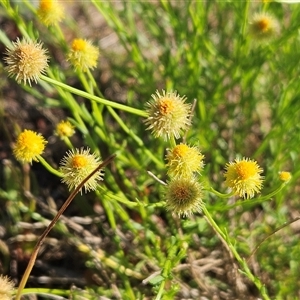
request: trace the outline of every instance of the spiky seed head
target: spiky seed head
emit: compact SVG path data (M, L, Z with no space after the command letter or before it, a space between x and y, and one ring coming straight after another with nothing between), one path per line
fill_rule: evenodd
M165 198L166 196L166 208L175 215L187 217L191 215L195 212L201 212L203 203L202 200L203 197L201 185L193 178L174 178L167 184Z
M60 171L63 175L62 182L67 184L69 190L73 190L90 174L97 168L101 162L100 158L94 153L92 154L90 153L90 149L73 149L68 152L62 159L60 163ZM103 172L101 168L100 170L93 175L83 186L85 193L91 190L96 190L99 181L103 180ZM82 194L82 189L80 191Z
M6 69L10 77L15 77L16 81L19 83L23 82L24 84L28 83L31 87L31 81L37 82L40 76L45 73L48 66L48 57L46 54L47 51L42 48L42 43L24 39L23 40L17 39L16 42L13 42L13 46L11 49L7 49L6 54L5 61L7 65Z
M14 283L6 276L0 275L0 299L3 300L11 300L13 295L14 287Z
M166 140L172 137L178 139L184 131L188 129L191 124L190 116L191 114L191 104L184 103L186 102L186 96L180 97L175 90L175 92L166 92L163 90L161 95L157 90L156 94L152 94L152 98L146 105L146 109L148 113L148 118L144 121L147 126L147 130L151 130L154 137L162 137Z
M260 13L256 13L253 17L250 23L249 27L249 31L252 38L259 42L263 42L263 41L267 42L269 41L278 35L279 31L279 23L275 17L268 13L264 12Z

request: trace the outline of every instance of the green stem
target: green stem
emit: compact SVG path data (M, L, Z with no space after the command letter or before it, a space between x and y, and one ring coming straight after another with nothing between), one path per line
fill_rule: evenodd
M71 141L69 137L63 137L63 140L69 149L73 149L74 148Z
M226 199L231 197L235 194L232 192L228 194L224 194L217 191L211 187L209 189L210 193L211 192L219 197L223 199Z
M164 287L166 282L167 281L163 280L160 285L158 293L155 299L156 300L160 300L164 291Z
M267 200L271 200L273 196L274 196L282 190L288 183L288 180L287 182L283 182L277 189L264 196L259 197L255 199L241 200L240 200L235 203L234 204L220 207L215 207L215 211L226 211L239 206L248 206L252 205L259 204L266 201ZM215 191L213 192L216 194L219 192ZM222 195L224 194L219 194ZM228 197L223 197L226 198Z
M105 195L104 195L102 199L102 204L107 215L108 220L111 227L114 231L115 231L117 227L116 223L117 224L114 214L113 208L112 205Z
M68 85L51 78L48 77L44 75L41 75L40 78L46 82L53 84L62 88L72 93L77 95L91 100L104 105L108 106L135 114L143 117L147 117L148 115L146 111L134 108L118 103L108 100L95 96L83 91L72 87Z
M102 93L99 89L94 77L89 69L87 71L88 78L97 94L101 97L103 98L103 94Z
M56 289L48 288L27 288L23 290L22 295L30 294L41 295L50 295L65 296L69 296L71 295L71 291L69 290Z
M63 174L57 170L52 167L42 156L38 155L38 159L41 164L51 173L59 177L63 177Z
M169 141L170 143L170 147L173 148L176 146L176 141L174 137L175 136L171 136Z

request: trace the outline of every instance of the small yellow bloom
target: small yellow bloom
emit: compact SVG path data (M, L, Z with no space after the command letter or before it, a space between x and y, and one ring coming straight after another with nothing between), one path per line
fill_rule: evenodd
M177 145L172 149L167 152L166 158L168 162L166 165L168 168L168 175L171 177L181 177L188 178L192 177L194 172L200 173L200 172L204 165L203 161L204 157L196 147L189 147L188 145L180 143L182 144Z
M90 41L81 39L74 39L72 45L70 52L68 56L68 59L74 67L76 71L78 68L84 72L97 66L97 62L99 55L99 49L92 45Z
M94 154L90 154L90 149L82 149L70 150L65 157L61 160L60 165L60 171L63 175L62 182L68 185L69 190L75 189L89 174L97 168L101 162L99 157ZM96 189L99 181L103 180L103 175L102 170L98 170L83 186L85 192ZM82 189L80 191L82 194Z
M63 19L65 15L63 6L56 0L41 0L39 4L39 7L37 11L37 14L40 19L46 26L53 25L58 23Z
M175 92L165 92L163 89L162 95L156 90L156 94L152 94L152 98L147 104L147 110L149 117L145 120L145 124L148 125L147 130L152 130L152 134L156 137L162 137L166 140L174 136L177 140L181 135L181 133L188 129L191 124L190 116L191 114L191 104L185 103L186 99L186 96L180 97L175 90Z
M11 300L14 288L14 283L6 276L0 275L0 299L3 300Z
M34 42L30 40L21 40L17 39L17 41L13 43L12 49L7 49L5 61L6 61L7 65L6 69L11 77L15 77L18 83L22 83L22 80L25 85L27 81L31 87L31 81L37 82L39 78L45 71L48 66L48 58L46 54L46 50L42 49L42 43Z
M273 16L268 13L262 12L264 13L259 13L255 14L250 24L250 26L249 30L252 37L258 41L268 41L274 37L279 33L279 24L277 20Z
M292 177L290 172L282 171L280 173L279 171L279 176L280 180L285 182L290 180L291 178Z
M226 179L225 183L228 187L232 189L235 194L241 197L249 199L254 197L254 194L260 192L261 188L262 188L263 176L259 175L263 172L263 169L258 165L256 161L253 161L247 158L241 159L243 160L237 159L233 162L228 163L225 167L226 171L224 175Z
M200 184L193 178L174 178L166 187L166 208L174 214L176 214L179 216L187 216L187 217L191 215L195 212L201 212L203 203L202 200L203 195L202 192L202 188Z
M13 153L17 160L21 161L23 163L32 163L32 160L37 161L38 161L37 156L42 154L45 148L46 142L42 135L30 130L24 130L18 137L15 145L13 151Z
M64 139L65 137L69 137L73 136L75 132L74 127L69 121L62 121L57 124L55 132L61 139Z

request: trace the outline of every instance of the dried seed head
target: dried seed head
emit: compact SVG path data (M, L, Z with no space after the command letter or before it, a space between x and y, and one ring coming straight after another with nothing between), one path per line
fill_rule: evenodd
M269 41L276 36L279 32L279 24L275 17L269 14L269 13L264 12L262 13L258 13L254 15L249 28L250 33L253 38L254 39L261 42L264 41Z
M48 58L46 54L46 50L42 49L42 42L34 42L30 40L23 39L21 42L18 38L17 41L13 43L12 49L7 49L5 61L7 65L6 69L11 77L15 77L18 83L20 83L23 81L24 84L28 83L31 87L31 81L37 82L40 76L45 72L48 65Z
M89 174L97 168L101 162L99 157L95 154L90 154L90 149L85 150L83 148L70 150L62 159L60 163L60 171L63 175L62 182L68 185L69 190L75 189ZM92 190L96 190L99 181L103 180L103 173L101 169L93 175L83 186L85 192ZM80 191L82 194L82 189Z
M193 178L175 178L170 181L166 187L166 207L172 214L176 214L179 216L189 216L195 212L201 212L203 203L202 200L203 195L202 194L202 188L200 184Z
M177 140L181 135L181 133L188 129L191 124L190 118L191 110L191 104L185 103L186 99L186 96L180 97L175 90L175 92L166 92L163 90L161 95L157 90L152 96L152 100L147 102L147 106L148 118L144 121L147 126L147 130L151 130L153 135L156 137L162 137L166 140L174 136Z
M13 291L14 289L14 285L12 281L6 276L0 275L0 299L3 300L11 300L12 298Z

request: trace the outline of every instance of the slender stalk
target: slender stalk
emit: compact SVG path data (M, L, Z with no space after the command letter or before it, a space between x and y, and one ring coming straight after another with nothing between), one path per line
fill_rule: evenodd
M175 136L171 136L169 141L170 143L170 147L173 148L176 146L176 141L174 137Z
M41 164L51 173L59 177L62 177L63 176L62 173L53 168L42 156L38 155L38 159Z
M48 288L27 288L25 289L24 289L22 294L24 295L29 294L40 295L44 295L69 296L71 295L71 291L69 290L58 289Z
M68 146L69 149L73 149L74 147L69 137L64 137L63 139L64 143Z
M160 285L158 293L155 299L156 300L160 300L162 297L164 291L164 287L166 282L167 281L163 280Z
M272 200L272 197L276 195L278 193L287 185L289 181L285 182L283 182L278 188L268 194L257 198L245 200L240 200L233 204L229 205L224 205L221 207L214 206L214 210L217 211L226 211L234 208L240 206L251 206L262 203L268 200ZM216 191L212 188L211 187L209 191L210 191L222 198L229 198L224 194L220 193ZM227 195L231 196L234 194L229 194Z
M21 281L16 295L15 300L20 300L22 292L25 286L30 274L35 262L36 258L41 247L46 237L51 230L55 225L58 220L72 201L76 195L84 185L93 175L112 161L115 157L114 153L106 159L78 185L75 189L69 196L57 213L48 226L39 238L34 248L28 264Z
M235 194L234 193L224 194L217 191L211 187L210 186L209 191L221 198L226 199L231 197Z
M147 117L147 112L139 109L134 108L118 103L98 97L90 94L81 90L75 88L63 83L56 80L48 77L44 75L41 75L40 78L46 82L53 84L62 88L70 92L77 95L105 105L108 106L135 114L143 117Z

